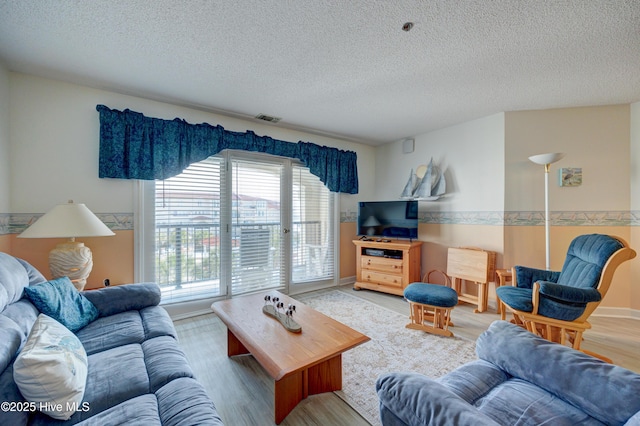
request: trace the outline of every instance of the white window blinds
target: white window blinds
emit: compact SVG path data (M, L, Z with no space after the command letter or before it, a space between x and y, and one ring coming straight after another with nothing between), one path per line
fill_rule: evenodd
M167 303L240 294L274 288L290 290L290 286L298 284L300 290L307 285L330 285L335 275L335 221L334 196L319 179L302 166L293 164L288 160L275 157L226 153L192 165L178 176L155 182L154 263L153 279L160 284L162 291L162 303Z
M285 286L283 270L281 211L281 184L283 169L283 164L233 159L231 163L232 189L232 218L231 223L232 253L231 272L232 294L237 294Z
M222 159L217 157L211 157L203 161L191 165L180 175L161 181L156 181L155 188L155 269L156 281L161 286L163 303L192 299L217 296L221 294L220 279L221 257L221 209L221 170L224 163Z
M292 166L292 282L297 283L329 279L334 276L334 258L333 197L330 192L317 177L311 174L307 168L300 166Z

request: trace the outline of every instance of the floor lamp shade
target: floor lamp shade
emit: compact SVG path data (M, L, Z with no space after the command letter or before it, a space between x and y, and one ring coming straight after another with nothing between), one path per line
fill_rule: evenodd
M68 276L78 289L82 290L86 284L86 280L90 273L93 265L91 250L80 242L75 241L75 237L94 237L115 235L104 223L83 204L77 204L70 200L69 203L58 205L44 215L18 236L18 238L69 238L67 242L58 244L49 254L49 265L53 278Z
M545 175L545 212L544 216L545 226L545 244L546 250L545 265L547 270L550 270L550 225L549 208L548 179L550 164L557 162L566 155L563 153L546 153L530 156L529 160L537 164L544 165L545 169L544 171Z

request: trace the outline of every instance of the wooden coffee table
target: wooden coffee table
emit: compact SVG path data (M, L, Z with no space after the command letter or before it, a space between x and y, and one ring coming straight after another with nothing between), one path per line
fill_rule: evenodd
M236 297L226 300L213 303L212 309L228 328L228 357L250 353L275 381L275 423L279 424L301 400L310 395L342 389L342 353L369 340L367 336L277 291L272 291L253 295ZM293 333L288 331L275 319L263 313L264 298L266 294L277 297L287 305L291 303L297 307L293 318L302 328L302 333Z

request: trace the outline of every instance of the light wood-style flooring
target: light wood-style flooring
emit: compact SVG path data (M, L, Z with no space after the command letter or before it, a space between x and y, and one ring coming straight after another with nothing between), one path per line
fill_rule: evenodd
M273 425L274 382L250 355L228 358L226 354L226 326L212 314L176 321L175 323L181 346L184 350L198 380L202 383L215 404L226 426ZM592 329L586 332L582 347L610 358L618 365L640 373L640 321L631 319L591 317ZM301 402L281 424L286 426L301 425L361 426L370 424L333 392L309 397ZM455 325L452 329L456 336L474 340L494 321L500 319L493 309L477 315L473 313L474 306L460 305L453 310L452 319ZM338 289L403 314L409 315L408 303L401 297L365 290L355 291L349 286L343 286Z

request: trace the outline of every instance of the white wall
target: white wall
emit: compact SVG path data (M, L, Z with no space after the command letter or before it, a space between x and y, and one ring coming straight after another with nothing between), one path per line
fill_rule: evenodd
M630 149L631 153L630 158L631 163L630 168L631 196L631 211L640 211L640 101L631 105L630 111L631 117Z
M10 163L9 114L9 73L0 61L0 213L10 213Z
M629 211L629 205L629 109L628 105L601 106L510 112L506 113L506 210L511 211L542 211L544 207L544 166L536 165L527 159L532 155L551 152L563 152L567 156L550 166L549 181L549 197L550 211ZM582 167L583 180L582 185L575 187L559 187L558 182L558 170L565 167Z
M280 128L276 126L231 118L202 111L174 105L17 73L10 73L9 81L11 125L9 131L11 146L11 162L17 166L12 169L11 198L11 211L17 213L42 213L48 211L53 205L66 202L68 198L84 203L96 213L133 213L134 181L98 178L99 127L99 115L95 108L97 104L104 104L111 108L122 110L128 108L151 117L170 119L178 117L193 123L207 122L214 125L219 124L232 131L252 130L258 134L292 142L301 140L357 152L361 190L366 192L373 181L373 171L370 166L374 159L375 151L372 147ZM347 203L355 203L353 196L343 196ZM3 191L0 185L0 203Z
M630 208L636 220L632 220L630 246L636 250L640 254L640 101L631 105L630 110L630 129L630 179L631 191ZM635 310L636 314L636 318L640 318L640 260L637 259L632 262L631 271L631 308Z
M504 205L504 113L497 114L421 135L415 136L415 152L404 155L402 140L379 147L376 157L376 177L375 192L371 198L377 200L398 199L409 177L410 170L429 163L430 159L444 171L447 182L447 194L443 199L433 202L420 202L420 210L457 212L472 211L503 211Z

